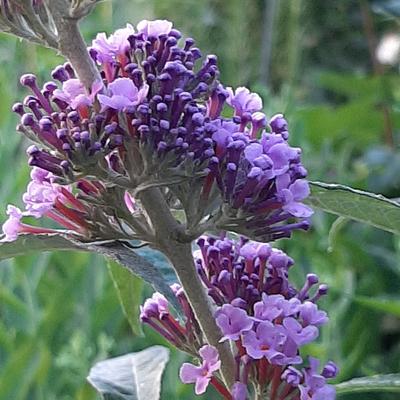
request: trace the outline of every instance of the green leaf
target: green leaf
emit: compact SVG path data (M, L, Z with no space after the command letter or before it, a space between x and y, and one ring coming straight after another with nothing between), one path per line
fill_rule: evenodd
M12 258L17 256L29 254L35 252L65 250L83 250L82 248L68 239L64 236L60 234L50 234L34 235L28 234L26 235L20 235L17 240L10 242L0 242L0 261L6 259Z
M381 311L385 313L391 314L395 316L400 317L400 300L391 298L376 298L364 296L356 296L353 300L360 305L377 311Z
M133 274L140 277L145 281L151 285L168 299L171 305L178 313L181 309L180 305L170 287L169 279L174 274L172 268L169 264L162 263L162 269L136 253L131 247L129 243L119 241L95 242L80 242L76 238L62 234L43 234L39 235L27 234L19 235L18 239L12 242L0 242L0 261L6 259L38 251L71 250L77 250L98 253L120 264Z
M124 313L129 323L134 334L138 336L144 336L141 328L141 324L139 320L139 306L141 301L143 288L143 280L132 274L127 270L120 267L117 263L110 261L107 265L115 287L117 291L119 300Z
M310 182L311 186L311 194L305 202L313 207L339 216L348 218L371 225L376 227L396 234L400 234L400 204L396 202L379 195L358 190L342 185L317 182Z
M365 392L363 393L376 392L382 393L385 392L400 392L400 374L389 374L387 375L376 375L368 377L355 378L345 382L335 385L338 394L357 393Z
M156 400L160 398L161 384L161 378L166 364L169 358L169 350L162 346L154 346L136 353L130 353L122 356L99 362L91 369L87 379L97 391L101 394L103 399L108 400Z

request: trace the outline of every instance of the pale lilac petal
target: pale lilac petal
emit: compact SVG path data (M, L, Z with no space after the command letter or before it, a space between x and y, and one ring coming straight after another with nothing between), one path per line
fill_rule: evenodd
M181 366L179 374L180 378L183 383L192 383L196 382L197 379L201 377L203 372L203 368L201 367L193 366L195 365L189 363L185 363Z
M102 111L104 111L107 107L115 109L120 111L127 107L131 106L132 102L127 98L122 96L114 96L110 97L103 95L99 94L98 99L100 103L103 107L102 106Z
M171 30L173 25L171 21L165 20L155 20L153 21L143 20L138 23L137 28L138 33L142 33L145 38L152 37L156 38L162 34L168 34Z
M288 212L292 215L296 217L303 218L307 218L313 215L314 211L309 207L301 203L293 202L283 206L283 209Z
M86 94L85 88L79 80L79 79L74 78L68 80L64 82L62 88L63 92L68 94L71 98L75 97L81 94Z
M210 381L210 377L206 376L204 376L197 379L195 385L195 391L196 395L199 395L204 394Z
M310 188L308 182L303 179L299 179L289 186L289 190L293 193L294 200L299 201L303 200L304 199L309 196L310 192Z
M209 362L210 364L215 363L217 362L219 357L217 349L214 346L206 345L201 348L200 347L199 353L203 360Z
M135 85L131 79L127 78L118 78L108 85L108 89L109 89L112 95L120 95L125 97L132 101L137 99L138 91L137 87Z
M252 143L245 147L244 154L245 156L248 161L253 162L254 160L255 159L263 154L263 148L261 144L257 143Z

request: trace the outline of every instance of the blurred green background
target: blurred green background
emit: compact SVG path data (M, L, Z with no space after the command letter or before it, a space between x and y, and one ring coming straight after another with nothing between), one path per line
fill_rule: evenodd
M135 24L142 19L168 18L187 36L194 37L205 54L218 54L224 84L228 86L247 85L262 95L267 115L283 111L290 122L291 144L303 147L303 159L312 179L346 184L395 198L400 197L400 82L398 58L392 65L381 65L374 49L388 33L400 35L400 26L394 18L377 12L386 2L377 0L373 10L371 2L350 0L158 0L116 0L103 3L81 25L88 43L99 30L110 32L128 22ZM75 253L44 253L0 263L0 400L88 400L98 398L85 379L91 366L99 360L144 348L153 344L166 344L161 337L145 328L143 337L134 336L121 309L104 261L101 257ZM297 262L291 276L300 286L306 273L314 271L331 287L330 295L321 303L330 313L330 324L323 329L319 342L308 347L306 351L325 360L334 359L342 369L338 381L358 376L400 371L400 238L354 222L336 223L331 230L334 217L316 212L311 232L296 234L293 240L279 243ZM0 187L1 221L6 203L20 204L29 173L24 150L28 144L14 129L18 118L9 111L12 104L26 95L18 83L21 73L36 72L42 81L48 80L51 69L63 60L52 52L0 34ZM176 373L185 356L174 351L163 380L162 399L195 399L192 387L180 385ZM397 395L344 395L345 400L370 399L395 400ZM136 293L143 298L151 294L151 288L145 287ZM196 398L212 399L216 396L210 390L205 396Z

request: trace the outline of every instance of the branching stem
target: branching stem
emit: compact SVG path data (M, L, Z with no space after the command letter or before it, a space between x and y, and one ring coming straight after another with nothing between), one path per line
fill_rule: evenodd
M153 187L142 191L139 195L141 201L155 232L155 246L165 253L172 263L208 343L218 348L220 356L222 377L228 389L233 386L235 366L232 353L227 343L218 343L222 335L213 316L213 311L209 299L195 270L190 242L184 243L178 240L184 229L173 216L160 189ZM46 0L46 4L52 15L57 29L59 48L63 55L68 58L82 83L88 88L99 78L99 74L88 54L87 49L77 25L77 20L70 18L69 13L70 2L63 0Z

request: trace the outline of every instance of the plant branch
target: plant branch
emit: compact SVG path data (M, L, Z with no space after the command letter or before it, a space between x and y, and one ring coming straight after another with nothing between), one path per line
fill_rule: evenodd
M141 192L140 198L152 224L156 235L156 245L169 259L173 265L177 275L208 343L214 346L218 349L221 361L221 366L222 376L227 387L231 388L234 382L234 361L232 353L227 343L220 343L219 341L222 335L214 319L212 306L199 277L196 272L190 242L186 243L179 242L179 238L183 228L173 216L161 192L158 188L152 188Z
M228 344L219 343L221 333L215 322L210 301L196 272L193 260L190 243L182 243L178 239L184 229L173 216L163 195L159 188L149 188L140 193L139 197L153 227L155 234L155 241L154 246L161 250L169 258L173 265L184 290L192 307L207 341L212 345L218 348L221 360L221 369L223 378L228 389L234 384L234 360ZM46 0L46 4L54 20L58 35L59 50L68 58L82 83L88 88L100 77L98 72L89 56L84 42L77 25L77 20L70 18L69 2L65 0Z
M78 20L70 16L70 2L66 0L45 0L48 8L53 18L57 33L58 48L63 55L68 58L82 83L86 88L90 89L95 81L100 80L100 75L91 58L89 57L86 45L82 37L78 27Z

